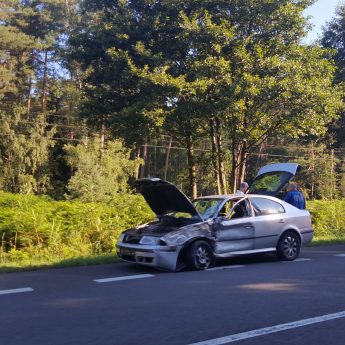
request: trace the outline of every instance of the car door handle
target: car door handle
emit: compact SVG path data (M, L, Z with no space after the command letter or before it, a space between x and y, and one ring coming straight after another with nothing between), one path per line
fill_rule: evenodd
M254 227L252 226L245 226L246 229L252 229Z
M284 219L280 219L279 222L280 223L285 223L285 220Z

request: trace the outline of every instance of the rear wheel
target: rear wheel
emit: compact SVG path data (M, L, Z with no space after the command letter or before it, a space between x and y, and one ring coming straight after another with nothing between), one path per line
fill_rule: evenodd
M198 240L191 244L187 252L186 259L187 267L193 270L204 270L209 268L213 266L214 262L214 258L211 247L206 241Z
M300 248L300 240L298 236L295 232L291 231L284 232L280 239L277 246L277 254L279 259L285 261L291 261L295 259L299 256Z

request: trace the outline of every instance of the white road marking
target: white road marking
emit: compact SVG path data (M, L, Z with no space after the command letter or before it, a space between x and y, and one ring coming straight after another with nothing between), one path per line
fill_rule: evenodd
M307 258L297 258L297 259L290 261L282 261L282 263L286 263L301 262L306 261L310 261L313 259Z
M238 341L255 337L274 333L305 326L317 323L328 321L345 317L345 311L329 314L288 323L276 325L275 326L263 328L241 333L239 333L223 337L208 340L191 344L189 345L219 345L226 344Z
M11 294L19 293L30 292L35 291L32 288L28 287L26 288L9 289L7 290L0 290L0 295Z
M333 256L340 257L345 257L345 254L336 254Z
M104 283L111 282L129 280L138 279L154 277L154 275L150 274L142 274L140 275L125 276L119 277L114 277L99 279L94 280L94 282L100 283Z
M232 269L246 267L243 265L228 265L230 266L226 266L214 267L206 270L209 271L223 270L226 269Z

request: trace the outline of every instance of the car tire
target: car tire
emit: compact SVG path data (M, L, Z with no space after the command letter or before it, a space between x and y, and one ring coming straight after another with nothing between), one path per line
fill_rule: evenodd
M283 233L280 239L279 240L277 247L277 255L280 260L285 261L290 261L294 260L299 256L300 250L300 241L299 237L295 232L291 231L286 231L288 232Z
M191 244L187 251L186 260L187 267L192 270L206 270L214 265L214 257L211 246L205 241L197 240Z

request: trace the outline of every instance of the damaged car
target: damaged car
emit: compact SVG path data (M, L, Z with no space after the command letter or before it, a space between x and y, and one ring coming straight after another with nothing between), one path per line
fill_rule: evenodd
M225 258L248 254L275 252L280 260L290 261L296 259L299 255L301 246L311 241L314 233L309 212L295 207L281 200L283 189L299 170L300 166L295 163L276 163L261 168L251 186L249 194L212 195L198 198L192 202L173 184L158 178L144 178L136 181L137 190L141 193L150 207L157 216L156 220L138 227L124 231L120 236L117 243L117 255L125 261L171 271L181 270L186 267L193 270L200 270L207 269L213 266L217 258Z

